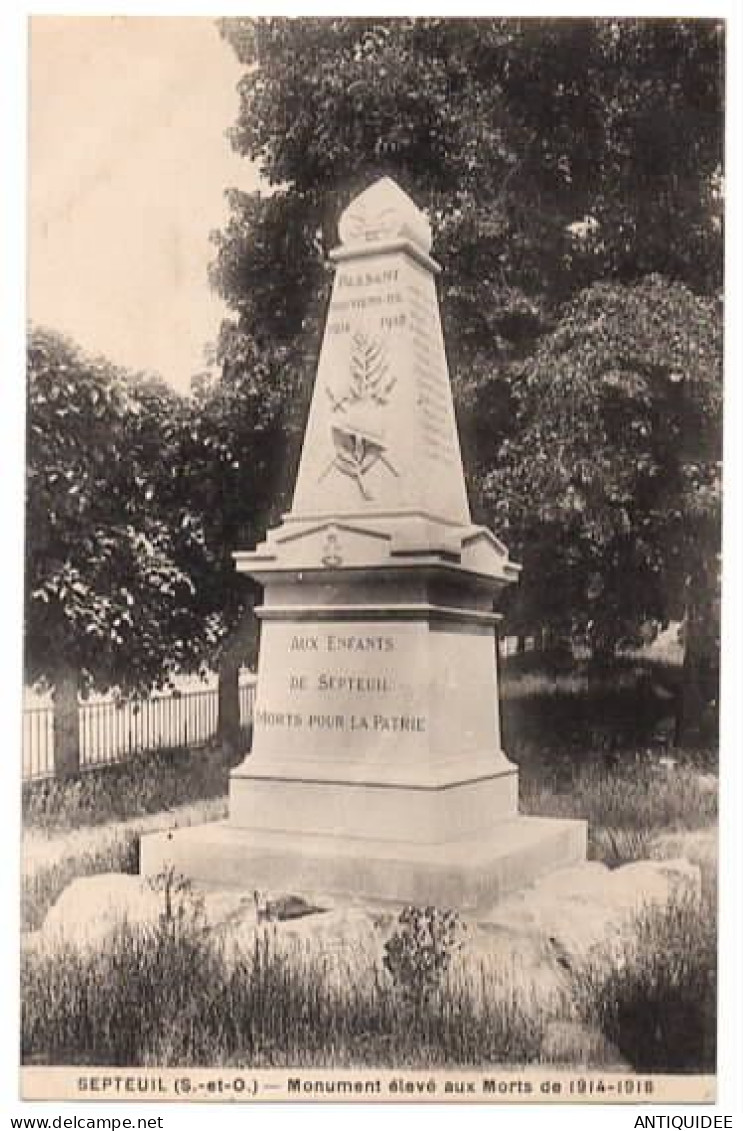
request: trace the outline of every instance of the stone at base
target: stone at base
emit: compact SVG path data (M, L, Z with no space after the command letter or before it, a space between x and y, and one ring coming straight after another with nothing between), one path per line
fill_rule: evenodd
M302 893L324 892L403 904L428 905L461 910L477 909L531 883L549 871L585 860L587 828L585 821L517 816L474 838L439 844L422 845L348 837L293 835L285 833L238 829L222 822L147 835L141 841L141 873L149 876L171 866L194 881L249 890Z

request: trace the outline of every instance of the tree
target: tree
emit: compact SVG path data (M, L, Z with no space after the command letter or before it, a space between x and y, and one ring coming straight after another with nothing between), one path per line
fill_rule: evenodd
M230 193L231 219L217 239L212 281L235 313L223 330L222 347L233 356L278 350L287 405L307 405L331 278L325 255L336 242L337 219L349 199L379 175L390 174L428 211L435 227L435 252L445 268L440 289L446 339L469 467L489 461L509 415L506 388L492 377L530 352L561 304L598 279L631 282L653 272L685 283L697 293L715 293L721 278L722 23L702 20L624 20L280 19L224 19L220 27L247 70L240 84L240 113L230 136L237 151L259 163L271 195ZM251 344L236 350L236 337Z
M526 564L515 619L548 625L559 634L585 637L599 657L611 657L619 645L639 644L638 631L644 621L664 625L683 616L686 626L686 657L678 736L687 738L699 724L702 706L716 695L717 656L719 651L719 560L721 511L722 403L722 323L718 300L695 296L686 286L652 275L633 285L598 283L580 293L562 312L556 327L511 377L517 424L481 485L494 521Z
M195 596L197 614L211 627L211 644L203 659L218 672L218 736L224 749L234 754L241 746L239 670L243 664L256 662L257 638L252 612L258 590L246 578L236 573L232 553L237 548L254 545L286 507L289 482L286 466L286 438L283 388L276 350L245 356L246 340L224 333L220 344L221 380L201 379L194 384L187 444L181 454L181 491L200 515L203 544ZM241 379L233 380L233 369L239 369Z
M569 570L544 552L544 524L516 516L526 503L511 457L503 456L517 424L526 437L529 411L542 400L554 408L554 433L579 452L581 432L571 440L551 387L550 350L577 358L591 351L597 305L607 301L617 325L606 354L632 340L631 318L617 310L663 306L688 310L696 298L716 300L721 283L722 81L723 24L704 20L239 19L222 21L222 31L246 68L232 140L238 152L258 162L271 194L230 194L231 220L217 238L212 280L233 311L218 344L236 386L260 357L265 387L279 392L290 446L295 444L314 371L331 274L324 259L336 240L336 220L350 198L381 174L393 176L428 212L435 230L435 253L445 269L439 294L474 513L517 535L527 564L554 596L555 612L571 608L604 650L648 615L665 616L675 603L669 524L648 532L641 522L663 522L662 491L636 502L625 534L611 525L621 514L600 502L570 520L575 544L562 535ZM604 443L606 485L615 481L619 492L643 488L633 431L615 430L613 447ZM688 521L704 486L694 481L693 457L658 458L658 475ZM686 405L673 406L675 350L661 337L666 377L647 395L656 412L673 411L683 434ZM587 616L583 568L601 589L607 615ZM592 402L587 368L584 402L606 426L605 388ZM712 505L705 553L714 543L717 519ZM556 493L551 503L564 521L567 508ZM672 476L691 475L687 496ZM614 391L622 413L639 412ZM707 435L715 430L715 408L709 406ZM714 301L704 317L720 326ZM563 343L569 331L577 335L572 354ZM715 458L700 460L708 479Z
M53 689L60 751L67 751L71 770L77 755L77 695L115 688L124 695L164 685L172 674L198 666L208 629L195 614L193 573L202 553L203 536L197 514L181 504L178 491L178 446L185 410L182 400L158 380L128 377L106 360L89 358L59 333L31 327L28 339L27 494L25 664L27 681Z
M611 276L627 280L657 271L704 291L718 286L721 248L716 191L722 162L722 25L713 21L675 20L236 19L222 21L222 29L247 71L240 85L241 109L231 137L236 150L258 162L273 191L269 198L232 194L233 220L221 239L215 277L227 299L260 339L270 333L283 342L294 340L327 274L321 260L335 241L337 218L350 197L378 176L389 172L429 211L435 226L437 254L444 264L444 307L451 316L450 350L464 359L486 345L489 365L504 342L513 346L539 328L543 304L554 305L596 279ZM587 225L578 239L572 225ZM673 239L681 224L686 238Z

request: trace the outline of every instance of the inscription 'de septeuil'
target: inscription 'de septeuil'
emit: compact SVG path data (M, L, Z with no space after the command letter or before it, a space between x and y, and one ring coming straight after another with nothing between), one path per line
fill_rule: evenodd
M386 675L368 675L353 673L334 673L320 672L311 683L305 674L290 674L289 679L289 691L340 692L344 693L353 692L373 692L379 694L387 694L393 690L393 685Z

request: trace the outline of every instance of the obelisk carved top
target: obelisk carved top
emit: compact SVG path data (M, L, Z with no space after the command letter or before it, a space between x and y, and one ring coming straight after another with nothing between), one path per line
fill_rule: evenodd
M426 216L390 178L382 178L350 203L339 223L340 245L331 255L337 266L290 518L415 515L469 527L470 517L434 279L437 266L429 256L431 230Z
M375 243L397 239L409 239L426 253L430 251L432 242L431 228L426 216L391 178L386 177L373 184L352 201L340 218L339 235L343 245L353 245Z

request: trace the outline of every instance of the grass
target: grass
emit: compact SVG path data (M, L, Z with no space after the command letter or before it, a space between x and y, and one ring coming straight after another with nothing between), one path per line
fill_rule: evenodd
M610 680L583 670L535 672L531 656L506 668L504 682L504 743L520 769L521 811L560 817L582 817L589 821L589 855L612 866L650 857L699 854L703 882L701 898L690 896L642 911L616 951L574 972L570 1003L558 1002L550 1012L542 1001L528 1000L488 966L473 967L468 978L447 976L439 990L413 1010L385 970L362 959L340 980L319 954L278 945L270 931L247 953L233 953L193 921L136 929L122 923L103 948L83 950L41 938L24 948L22 971L23 1051L25 1062L190 1065L438 1066L536 1063L542 1058L545 1030L552 1020L577 1018L598 1030L637 1071L706 1071L714 1068L716 885L713 828L717 818L716 749L667 753L668 691L675 676L666 663L649 667L629 659ZM49 907L75 877L104 871L136 871L141 832L223 817L229 765L219 753L151 755L123 765L89 772L76 781L37 783L24 788L24 925L39 928Z
M47 912L67 885L78 877L108 872L137 873L139 865L139 839L142 833L183 825L198 824L226 816L226 795L230 763L219 750L169 751L140 756L125 763L88 771L76 778L27 783L23 789L22 926L29 931L40 927Z
M24 1063L241 1067L480 1067L542 1063L549 1023L576 1017L599 1032L635 1071L715 1071L715 920L712 896L685 896L641 911L617 948L573 971L570 995L538 1001L510 983L507 974L481 962L442 976L436 992L416 997L415 1006L378 962L362 955L350 957L347 968L333 971L320 951L278 941L275 928L265 928L246 950L237 950L205 933L197 912L181 908L149 929L121 923L98 950L48 943L25 950L22 962L22 1054Z
M189 1066L411 1066L496 1063L526 1063L538 1059L548 1015L516 994L491 971L479 970L474 980L448 979L440 992L411 1010L380 966L361 962L339 977L330 975L323 956L294 944L288 951L268 927L248 951L232 951L199 929L198 920L163 920L150 931L121 923L101 950L79 949L64 944L28 949L22 961L22 1052L24 1063Z
M564 766L549 771L527 764L520 775L521 811L535 815L568 818L586 818L589 823L589 856L613 867L630 861L649 857L649 847L659 834L706 828L717 821L718 799L716 789L709 788L709 779L692 769L683 767L666 769L650 762L628 759L613 768L601 763Z
M679 666L662 658L650 660L628 655L609 672L597 672L584 663L561 666L558 660L546 671L543 657L531 654L514 658L504 669L502 706L504 745L520 770L520 800L523 813L589 820L589 856L613 867L649 856L658 834L707 828L717 822L716 747L713 742L704 749L670 750L673 700L679 677Z
M24 827L39 829L52 833L93 825L127 821L132 818L178 808L193 802L226 795L231 764L219 749L191 751L172 750L140 755L124 763L87 771L74 778L46 780L24 784L22 800Z
M637 1072L715 1072L716 1055L716 906L714 890L706 886L700 898L688 895L676 897L663 907L647 907L635 919L634 928L617 953L585 966L576 979L576 1000L585 1020L599 1028Z
M674 731L674 703L679 690L680 670L677 664L628 656L618 659L610 670L597 670L585 661L564 663L534 654L511 658L504 664L501 679L504 746L517 760L536 758L548 751L550 762L577 762L602 759L614 764L629 752L650 758L669 753ZM717 737L711 733L705 749L673 751L673 757L700 768L715 769L716 763Z
M226 800L222 797L216 797L147 816L114 823L89 825L73 832L64 832L56 825L51 833L34 827L25 830L23 841L21 890L23 930L35 930L42 926L46 913L69 883L79 877L110 872L137 873L139 868L139 842L141 834L179 826L195 825L226 816Z

